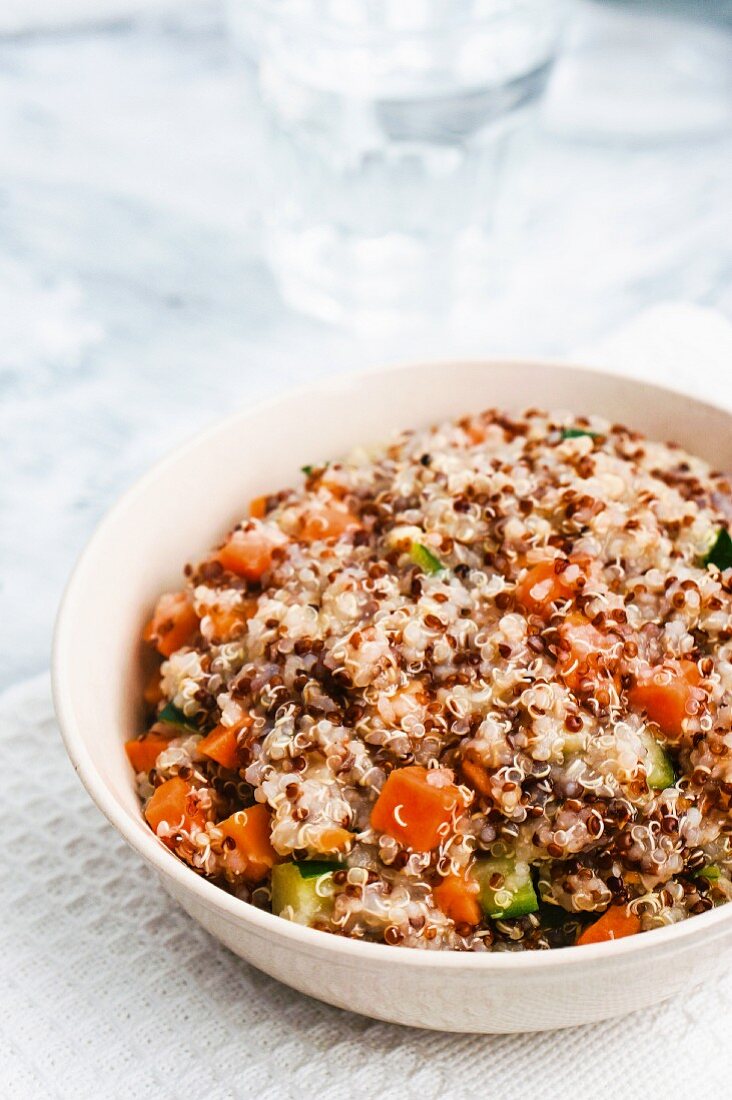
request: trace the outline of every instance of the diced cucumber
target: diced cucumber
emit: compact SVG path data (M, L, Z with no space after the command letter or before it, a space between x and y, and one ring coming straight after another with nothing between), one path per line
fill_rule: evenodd
M651 736L647 735L643 738L646 749L646 761L647 781L650 788L656 790L663 790L674 785L676 781L676 777L672 761L668 753L661 743Z
M297 863L296 865L302 877L306 879L316 877L339 870L343 865L337 861L321 860L305 860Z
M595 439L598 438L598 434L587 429L577 428L563 428L561 431L561 439L577 438L585 436Z
M721 527L718 532L715 539L703 559L703 565L714 564L722 571L732 567L732 539L726 527Z
M440 572L445 568L441 561L424 544L417 542L413 542L410 551L411 560L426 573L433 574Z
M318 917L327 917L332 907L332 898L335 888L332 877L336 865L314 860L312 865L291 862L278 864L273 867L271 888L272 912L277 915L282 915L300 924L309 925ZM321 871L312 870L316 865Z
M201 732L195 720L185 715L183 711L171 703L167 703L161 712L157 715L157 721L190 730L197 733Z
M721 872L720 868L714 864L709 864L698 871L694 877L703 878L710 882L715 882L720 878Z
M485 913L493 919L512 918L518 917L537 911L540 905L533 885L529 864L517 862L509 858L486 858L477 860L473 873L480 886L479 900ZM502 876L502 882L495 886L491 884L496 875Z

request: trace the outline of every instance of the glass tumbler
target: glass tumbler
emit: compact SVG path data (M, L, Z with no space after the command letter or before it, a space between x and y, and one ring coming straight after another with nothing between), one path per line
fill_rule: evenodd
M564 0L229 0L230 25L251 81L252 107L259 112L263 140L255 158L259 176L264 251L287 302L325 320L368 324L442 312L478 290L486 274L492 206L509 139L536 104L547 80L561 28Z

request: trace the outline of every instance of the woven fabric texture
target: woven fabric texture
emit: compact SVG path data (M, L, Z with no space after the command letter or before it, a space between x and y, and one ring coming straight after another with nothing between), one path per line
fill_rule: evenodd
M95 809L67 761L54 718L46 676L13 688L0 697L0 733L4 760L12 762L3 784L4 857L0 867L0 1095L6 1100L173 1100L263 1098L434 1100L475 1097L550 1100L568 1095L619 1100L679 1095L718 1099L729 1094L732 973L722 970L718 981L649 1012L569 1031L529 1035L486 1037L422 1032L368 1020L308 999L265 976L224 950L167 897L157 880Z

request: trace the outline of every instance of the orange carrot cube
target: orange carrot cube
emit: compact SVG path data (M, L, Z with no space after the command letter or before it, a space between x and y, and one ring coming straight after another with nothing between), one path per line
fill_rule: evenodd
M656 723L665 734L672 738L679 737L683 732L683 721L697 711L704 698L704 692L698 687L701 677L696 664L689 660L667 660L660 666L650 668L639 676L636 683L628 693L629 702L636 710L644 710L650 720Z
M470 758L466 757L462 759L460 766L462 773L467 785L485 797L490 797L492 792L490 781L490 774L484 765Z
M162 823L175 830L184 830L190 832L193 826L202 827L205 823L206 817L198 805L195 794L195 789L188 783L179 777L174 777L156 788L145 809L145 818L155 833Z
M270 811L264 804L257 804L245 810L238 811L217 825L228 842L224 844L224 862L228 870L252 883L262 881L279 858L271 843Z
M250 581L258 581L270 569L272 562L272 552L276 544L266 531L258 527L247 530L236 530L216 553L215 557L224 568Z
M169 743L166 739L155 736L148 736L143 739L135 739L126 742L125 749L128 759L135 772L149 772L154 766L159 754L167 748Z
M302 519L299 535L300 541L309 542L336 539L348 531L362 528L359 519L346 510L330 505L326 505L321 508L315 509Z
M152 618L146 627L143 636L146 641L152 642L163 656L168 657L182 647L191 643L198 632L199 620L186 592L178 592L163 594L158 601Z
M450 823L455 812L464 808L464 802L460 790L454 785L438 786L430 781L428 769L415 765L394 769L390 774L371 812L371 824L377 831L385 833L414 850L425 852L433 849L445 840L450 830Z
M590 562L586 557L576 560L572 559L566 568L554 559L542 561L530 567L526 575L516 587L516 599L528 612L542 616L548 616L555 602L568 600L585 582Z
M583 615L575 613L567 618L559 630L562 646L557 661L557 670L571 691L579 691L585 684L585 690L597 690L602 684L618 686L614 676L623 643L619 637L602 633Z
M233 726L227 727L220 725L216 726L211 732L198 743L198 750L202 753L226 768L236 770L242 765L238 747L238 734L242 729L250 727L253 722L248 718Z
M638 917L629 911L626 906L616 905L607 909L604 914L581 934L576 941L578 945L604 942L618 939L639 933L641 929L641 923Z
M478 897L479 893L479 884L473 878L450 873L433 890L433 897L438 908L449 918L458 924L478 925L482 918L482 912Z
M244 634L246 623L256 612L258 601L251 599L245 601L241 604L230 608L224 608L216 606L207 607L205 611L206 616L210 619L213 633L212 640L214 644L222 644L233 640Z

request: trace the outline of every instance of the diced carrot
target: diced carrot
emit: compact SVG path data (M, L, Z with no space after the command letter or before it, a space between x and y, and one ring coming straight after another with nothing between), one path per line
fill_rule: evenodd
M461 792L453 785L438 787L428 781L428 770L422 766L412 765L396 769L391 772L371 812L371 824L374 829L387 834L416 851L429 851L438 846L448 834L450 821L455 810L464 806Z
M159 599L152 618L146 627L143 636L145 640L153 643L162 655L169 657L177 650L193 641L198 631L199 620L186 592L164 593Z
M263 519L267 513L267 496L263 495L253 499L250 503L250 516L259 519Z
M317 841L317 847L320 852L325 853L341 852L345 850L353 839L353 834L344 828L336 827L331 827L323 830Z
M650 720L656 723L668 737L679 737L683 732L683 721L693 713L704 699L704 692L698 687L701 677L696 664L689 660L669 660L658 666L648 669L638 676L636 684L630 689L628 696L631 706L638 710L644 710Z
M594 690L614 682L618 686L614 675L622 644L619 637L602 633L583 615L575 612L567 618L560 628L559 633L563 644L557 659L557 670L572 691L578 691L583 685L589 685L588 690Z
M468 785L479 793L486 797L490 797L491 793L490 777L485 767L481 764L473 760L468 757L464 757L461 762L461 770Z
M478 899L479 885L473 878L450 873L433 890L434 900L440 910L457 924L479 925L482 917L481 907Z
M532 612L542 614L550 603L567 598L571 591L562 581L561 574L556 574L553 560L538 563L530 568L526 575L516 588L516 598L518 602Z
M327 472L317 481L317 486L327 489L331 496L339 500L343 500L348 493L348 487L342 483L327 477Z
M163 738L155 736L148 736L141 740L137 739L126 741L125 750L129 761L136 773L143 772L149 772L154 766L158 755L168 746L169 741Z
M210 619L213 630L212 641L216 644L226 643L242 635L247 622L256 613L257 605L257 600L246 600L242 604L229 608L223 608L216 606L207 607L205 611L206 616Z
M471 444L476 445L483 443L486 437L486 427L477 420L471 420L464 429L470 440Z
M331 505L326 505L312 511L302 519L298 536L301 541L308 542L338 538L349 530L358 529L362 526L359 519L349 512Z
M156 788L144 811L146 819L155 832L164 821L170 828L190 831L194 825L200 828L204 825L206 818L202 810L198 807L195 796L195 789L188 783L179 777L174 777Z
M143 696L146 702L152 707L156 707L161 701L163 697L160 672L160 668L156 667L151 673L146 682L143 692Z
M241 765L241 760L238 748L238 734L243 728L251 726L252 720L248 718L233 726L227 727L220 725L216 726L209 734L198 743L198 750L224 767L233 770L238 769Z
M251 581L258 581L270 569L272 562L272 552L276 544L263 529L255 527L249 530L236 530L224 545L216 553L215 557L224 568Z
M227 869L253 883L261 881L278 860L278 856L271 843L270 811L265 805L257 804L245 810L239 811L218 824L225 837L233 841L235 846L231 848L224 844L223 857Z
M590 559L584 558L570 561L570 565L562 572L557 572L555 558L539 562L530 568L525 576L516 587L516 600L531 613L546 616L551 610L552 603L569 600L576 590L581 587L586 579L586 572Z
M641 923L638 917L629 911L626 906L616 905L607 909L603 915L583 932L576 941L578 945L605 942L618 939L639 933L641 929Z

